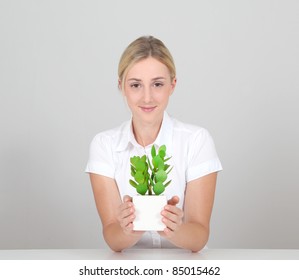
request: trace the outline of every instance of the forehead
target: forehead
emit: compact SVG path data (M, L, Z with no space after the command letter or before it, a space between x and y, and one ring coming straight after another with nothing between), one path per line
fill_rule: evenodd
M127 73L126 79L134 78L143 79L152 78L158 76L162 76L166 78L166 77L170 76L169 70L168 70L167 66L156 59L151 57L144 59L133 64L130 68Z

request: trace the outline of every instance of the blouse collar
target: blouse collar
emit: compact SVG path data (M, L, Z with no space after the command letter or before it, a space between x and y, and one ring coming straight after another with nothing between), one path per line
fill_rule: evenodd
M163 145L166 145L167 149L167 154L171 154L172 152L172 144L173 126L173 122L171 118L165 110L163 116L162 124L157 137L153 144L158 148L159 147ZM116 151L119 152L126 150L128 148L130 144L136 147L141 147L141 145L137 143L137 142L134 136L132 128L132 117L131 120L125 123L125 124L123 128L121 136L118 143L116 147ZM152 144L148 145L152 147Z

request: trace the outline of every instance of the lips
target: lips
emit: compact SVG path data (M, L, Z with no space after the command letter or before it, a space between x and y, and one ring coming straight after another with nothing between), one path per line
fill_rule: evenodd
M140 106L141 110L145 112L151 112L157 107L155 106Z

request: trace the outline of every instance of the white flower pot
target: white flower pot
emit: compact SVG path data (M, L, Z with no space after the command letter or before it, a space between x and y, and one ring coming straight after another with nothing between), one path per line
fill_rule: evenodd
M162 221L162 217L161 212L167 203L166 197L163 195L158 196L152 195L139 195L133 197L133 201L135 212L136 217L133 223L133 229L137 231L164 231L165 225Z

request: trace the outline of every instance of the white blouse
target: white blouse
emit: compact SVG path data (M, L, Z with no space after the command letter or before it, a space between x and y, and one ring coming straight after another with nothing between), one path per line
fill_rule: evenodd
M151 159L151 147L154 144L157 150L162 144L167 146L166 157L172 157L167 163L174 167L169 174L167 180L172 180L170 185L166 187L164 194L169 199L176 194L180 199L180 203L176 206L183 208L185 189L188 182L214 172L222 170L221 163L216 152L213 140L209 133L206 129L193 125L183 123L171 117L165 111L162 123L158 136L153 144L143 147L137 143L132 130L132 120L125 122L117 128L105 131L96 135L91 143L88 163L85 171L88 173L93 173L106 176L115 179L117 185L121 196L128 195L133 196L137 194L135 189L128 183L131 178L130 157L135 156L141 156L145 154ZM136 246L146 244L150 247L160 247L165 243L155 231L144 235L144 238L137 243ZM166 243L165 247L168 247Z

